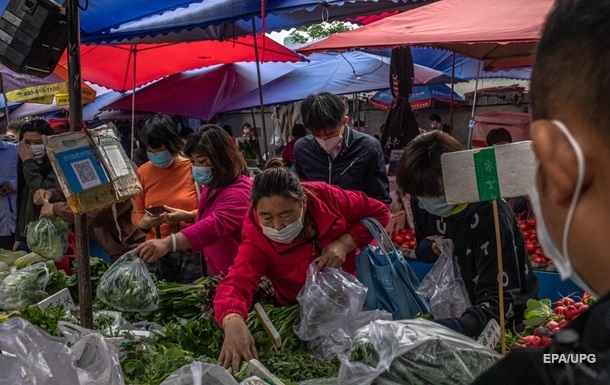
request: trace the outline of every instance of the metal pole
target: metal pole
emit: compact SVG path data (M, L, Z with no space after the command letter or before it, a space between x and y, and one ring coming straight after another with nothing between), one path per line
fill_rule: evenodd
M80 29L78 0L66 0L67 23L68 29L68 60L70 121L71 131L75 131L80 130L83 124L83 118L81 84L80 41ZM88 235L88 227L86 214L77 214L75 217L75 225L77 256L77 268L79 301L81 325L86 328L93 328L92 302L92 293L90 275L90 269Z
M252 26L254 41L255 56L257 73L258 89L260 104L262 124L262 131L263 135L265 156L265 160L269 160L269 155L267 139L265 117L264 104L262 86L259 57L258 48L256 29L255 19L252 17ZM275 154L275 148L274 150L274 156Z
M454 101L454 94L455 72L455 54L456 53L452 52L452 62L451 83L451 89L450 110L450 127L453 127Z
M131 129L130 154L130 159L134 160L133 159L134 155L135 126L135 103L136 81L136 69L137 53L137 49L136 45L132 45L133 61L132 87L132 105L131 122L132 120Z
M477 100L478 81L479 81L481 71L481 67L482 61L480 61L478 67L477 77L475 83L475 87L473 95L473 102L470 121L469 124L469 132L468 137L467 148L470 149L472 145L472 139L474 127L474 116Z

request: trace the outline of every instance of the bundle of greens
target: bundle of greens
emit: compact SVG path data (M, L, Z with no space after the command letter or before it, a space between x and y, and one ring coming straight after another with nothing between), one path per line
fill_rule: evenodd
M120 311L134 312L149 311L156 309L158 305L159 297L158 291L144 262L139 258L130 252L128 252L117 260L104 274L101 278L96 291L97 297L106 304Z
M47 218L43 218L37 221L31 222L28 224L26 241L29 248L35 253L45 258L58 262L62 260L66 249L67 241L67 223L57 217L52 219Z
M28 266L9 275L0 283L0 308L6 310L22 309L40 301L47 296L45 289L49 280L49 269L45 263L40 262L35 264Z

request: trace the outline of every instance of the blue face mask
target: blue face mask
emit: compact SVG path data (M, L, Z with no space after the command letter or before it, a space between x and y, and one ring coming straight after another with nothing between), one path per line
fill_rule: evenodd
M436 197L417 197L421 205L425 210L431 214L438 216L447 216L453 211L456 206L455 204L448 204L445 195Z
M149 160L151 161L154 166L161 168L166 168L170 166L173 162L173 157L169 151L165 151L155 152L155 153L147 151L147 155Z
M212 168L210 167L200 166L196 166L192 165L192 171L193 179L198 183L202 185L206 185L210 183L213 179Z

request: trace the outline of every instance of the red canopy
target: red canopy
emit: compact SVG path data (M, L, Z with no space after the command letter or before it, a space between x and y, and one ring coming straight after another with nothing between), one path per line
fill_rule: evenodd
M367 47L373 48L402 46L407 45L430 46L449 50L485 61L485 68L495 69L528 66L532 65L535 45L539 39L546 16L551 9L554 0L443 0L392 16L351 31L332 35L323 40L298 49L299 53L309 53L317 51L342 50Z
M133 75L135 70L135 86L137 87L172 74L217 64L241 62L246 61L255 61L254 40L252 36L246 36L222 42L216 41L203 41L187 43L182 43L119 45L82 45L81 51L82 79L119 91L131 90L133 86ZM268 38L258 35L257 39L260 62L272 61L293 62L302 60L299 55ZM67 67L67 57L65 53L59 63Z

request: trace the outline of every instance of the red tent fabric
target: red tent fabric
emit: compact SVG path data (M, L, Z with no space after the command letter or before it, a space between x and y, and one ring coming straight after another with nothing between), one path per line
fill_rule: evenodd
M325 39L301 48L296 51L306 54L317 51L342 50L367 47L371 48L394 47L406 45L429 46L450 50L468 56L484 60L486 69L497 69L529 66L533 64L533 56L536 43L539 39L546 16L551 10L553 0L444 0L433 3L381 20L351 31L332 35Z
M221 42L217 41L202 41L186 43L180 43L120 45L82 45L81 50L82 79L119 91L131 90L133 86L133 75L135 69L136 87L140 86L172 74L217 64L223 64L247 61L255 61L254 40L253 36L244 36L233 40ZM289 49L264 36L258 35L257 39L260 62L273 61L292 62L301 61L302 57ZM65 53L58 64L67 66L67 57ZM134 70L134 59L136 63Z

